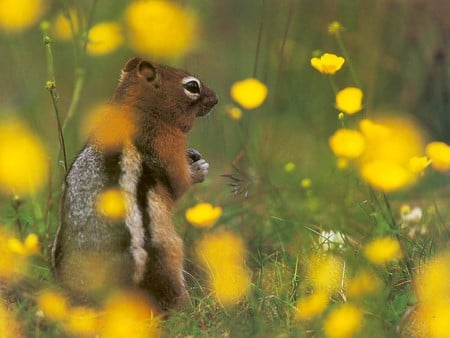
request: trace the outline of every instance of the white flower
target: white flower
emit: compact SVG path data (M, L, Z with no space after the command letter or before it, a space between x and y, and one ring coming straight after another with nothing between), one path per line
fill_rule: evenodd
M422 209L418 207L414 207L408 212L401 215L401 217L403 222L414 223L418 223L422 220L423 214Z
M331 231L322 231L319 238L319 242L322 246L325 251L327 251L333 248L337 248L342 249L345 241L345 235L338 231L337 232Z

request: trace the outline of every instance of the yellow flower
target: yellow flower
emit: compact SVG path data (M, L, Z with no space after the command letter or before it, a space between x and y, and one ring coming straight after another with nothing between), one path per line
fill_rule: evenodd
M416 337L433 338L449 337L448 330L448 318L450 318L450 281L450 252L449 250L440 253L428 262L425 266L421 268L414 284L416 288L416 292L418 300L418 305L413 324L413 329Z
M21 241L16 238L11 237L8 241L8 246L10 251L16 254L27 256L38 254L40 249L39 246L39 240L36 234L29 234L26 238L23 244Z
M422 136L419 128L410 119L404 118L391 118L382 119L378 123L367 119L360 122L360 128L366 140L366 148L363 155L359 159L359 168L362 178L376 189L388 192L394 191L408 186L416 182L419 174L410 170L415 168L411 168L411 158L419 157L423 150L424 145ZM419 160L412 165L421 164L421 160Z
M12 312L8 309L7 305L4 300L3 295L0 294L0 337L5 338L13 337L16 338L20 338L24 337L21 332L19 324L16 319Z
M400 246L397 240L390 237L380 237L382 238L377 238L365 245L364 249L364 253L367 259L373 263L379 265L381 265L387 262L401 258L402 254Z
M334 74L341 69L345 61L343 57L328 53L324 53L320 58L314 57L310 60L312 67L319 71L320 73L327 74Z
M305 178L301 180L300 184L303 189L309 189L311 187L312 183L311 179L307 178Z
M12 33L19 33L27 29L37 23L42 16L45 10L46 4L45 0L0 0L0 30Z
M300 298L296 306L295 319L298 320L307 320L312 318L323 313L327 306L329 302L329 294L323 291L319 291L312 294L304 298Z
M354 114L362 109L362 102L363 94L360 88L352 87L348 87L336 93L336 108L348 114Z
M358 131L345 128L341 128L334 133L329 139L329 145L335 156L342 158L351 159L359 158L365 149L366 145L365 139L362 134Z
M125 12L125 17L128 39L133 49L138 53L147 54L157 58L177 58L182 56L194 48L197 37L197 21L194 15L184 7L178 4L167 1L133 1L128 7Z
M415 174L423 174L425 168L426 168L430 165L432 161L425 156L413 156L409 161L408 166L410 171Z
M386 161L372 161L361 165L360 172L363 179L372 186L377 189L382 191L389 192L397 190L406 186L408 186L415 182L415 175L409 170L394 162Z
M232 98L245 109L254 109L258 107L263 103L267 96L268 92L267 86L265 84L254 78L249 78L236 82L232 85L230 93Z
M44 290L38 295L36 300L38 308L42 310L45 316L50 319L56 321L61 321L66 318L69 310L68 302L65 296L60 293L56 291L50 290Z
M115 188L109 188L109 189L102 191L97 197L96 203L97 211L102 214L102 215L115 220L123 218L125 214L126 210L126 200L124 194L124 192L119 189Z
M228 232L218 232L218 233L207 235L199 242L196 251L198 259L203 267L207 270L209 277L209 281L214 295L222 305L228 306L238 302L247 294L250 289L251 283L250 275L244 264L245 249L242 240L237 236Z
M338 169L343 170L347 168L349 164L347 159L343 158L338 158L336 162L336 165Z
M78 336L93 336L98 333L100 321L100 315L95 309L83 306L78 306L70 309L67 315L66 321L64 322L64 326L67 331Z
M316 291L323 291L328 293L337 291L342 287L343 269L343 263L342 259L336 256L327 254L319 254L312 256L308 259L307 264L306 278Z
M25 125L13 120L0 122L0 190L7 194L14 193L20 195L26 195L34 193L43 186L47 179L48 173L48 156L40 139L31 132Z
M147 301L146 297L138 292L128 291L122 291L112 295L107 301L104 310L104 315L101 319L101 332L100 336L103 338L115 338L130 337L137 338L158 337L160 329L160 319L156 317L155 312Z
M328 32L332 34L335 34L343 30L343 28L340 22L336 21L333 21L328 27Z
M215 271L211 273L210 282L214 295L219 302L224 306L229 306L237 303L246 296L251 286L251 279L248 270L240 264L233 264L231 261L223 265L222 269L215 269Z
M136 128L133 114L129 109L122 106L108 105L99 105L92 108L85 119L84 119L82 131L84 136L90 136L97 145L105 150L110 151L116 150L121 148L133 138Z
M296 167L296 166L293 162L289 162L284 165L284 171L289 173L294 171Z
M370 272L366 270L361 270L363 271L358 272L355 277L350 280L347 285L347 292L349 296L354 297L359 297L364 295L373 293L380 289L381 285L381 280L377 276Z
M102 22L104 23L99 23L92 27L89 31L88 36L87 53L94 55L103 55L111 53L121 46L123 42L123 38L120 25L115 22Z
M17 249L13 247L17 245L18 250L22 251L23 249L22 243L7 233L3 232L0 228L0 280L13 281L17 280L25 274L28 268L27 263L26 256L18 254L13 250Z
M185 216L187 221L194 226L204 228L209 228L213 226L217 221L220 217L222 213L222 208L218 206L214 207L209 203L199 203L193 207L186 210Z
M450 170L450 146L443 142L432 142L426 145L426 154L432 160L431 166L436 170L441 172L445 172Z
M50 26L51 30L51 37L56 40L65 41L72 39L73 35L78 33L80 28L79 27L79 17L77 11L74 9L70 9L66 12L60 12L54 17Z
M354 306L349 304L344 304L337 309L332 312L326 319L324 323L324 327L325 333L328 338L345 338L350 337L357 333L361 329L363 320L363 316L360 310Z
M442 297L447 297L450 293L450 250L439 254L424 265L420 270L415 284L417 296L420 302L427 305L431 305L442 300Z
M241 109L237 107L231 107L227 109L227 112L230 118L236 121L240 120L241 119L243 114Z

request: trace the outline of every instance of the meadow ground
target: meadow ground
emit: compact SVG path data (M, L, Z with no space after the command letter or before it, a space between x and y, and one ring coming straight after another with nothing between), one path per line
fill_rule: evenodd
M0 337L330 337L450 337L447 321L450 317L449 182L450 157L449 22L450 5L438 0L327 1L323 0L207 1L0 0L0 291ZM191 71L217 92L220 102L209 116L198 121L189 139L189 145L199 150L211 165L207 180L191 189L177 204L174 219L186 247L186 279L190 295L186 308L161 321L139 295L120 291L99 308L73 305L51 276L49 259L51 242L58 225L59 206L65 169L83 146L99 107L109 101L125 61L135 55ZM109 194L106 208L117 218L124 212L120 195Z

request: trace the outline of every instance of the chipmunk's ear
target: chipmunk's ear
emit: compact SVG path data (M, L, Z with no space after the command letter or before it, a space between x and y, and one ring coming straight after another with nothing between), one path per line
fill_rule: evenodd
M142 58L138 57L134 57L134 58L129 59L125 65L122 71L125 72L129 72L136 68L138 64L142 61Z
M160 77L157 68L151 63L147 61L143 60L141 60L137 66L137 70L138 76L139 76L145 79L148 83L152 84L157 88L161 87L160 86Z

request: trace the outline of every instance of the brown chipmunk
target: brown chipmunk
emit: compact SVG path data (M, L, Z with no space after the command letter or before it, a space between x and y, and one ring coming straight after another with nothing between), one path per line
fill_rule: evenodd
M186 149L186 135L192 128L197 117L206 115L218 101L215 93L197 78L182 70L152 63L139 58L133 58L126 63L110 104L117 107L132 119L135 131L128 139L113 149L103 147L94 135L74 161L66 177L61 213L61 220L52 249L52 263L55 275L78 298L96 299L112 288L133 287L146 291L151 299L164 311L181 304L186 298L187 294L183 273L183 244L172 223L171 216L174 203L193 183L203 182L208 170L208 164L195 149ZM110 187L118 187L125 197L125 216L116 221L98 213L95 205L97 196Z

